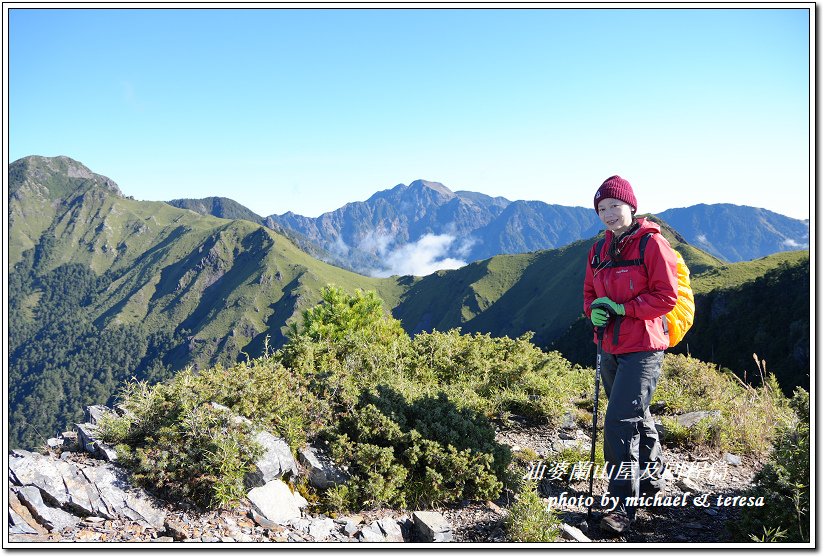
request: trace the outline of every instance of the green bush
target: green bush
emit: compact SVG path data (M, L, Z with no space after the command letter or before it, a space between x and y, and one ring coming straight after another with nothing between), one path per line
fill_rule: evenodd
M354 477L346 489L345 499L351 504L362 506L390 505L419 508L437 503L456 502L465 499L495 499L503 487L501 480L511 457L507 448L495 442L493 427L484 416L465 408L458 408L442 393L435 397L425 396L409 401L400 393L386 386L380 386L373 392L364 392L351 415L345 416L329 433L332 456L337 462L347 462ZM339 506L342 493L340 489L332 492L333 506Z
M120 392L120 415L109 415L102 424L103 439L115 445L140 482L168 494L176 494L207 506L227 506L243 496L242 478L250 470L260 449L251 439L252 430L265 430L285 438L294 450L314 440L324 440L333 459L350 473L350 482L313 495L305 485L299 486L308 498L333 511L388 505L417 508L470 499L495 499L512 476L509 450L495 441L494 420L520 413L554 428L571 411L588 430L591 419L593 370L571 365L556 352L546 353L533 345L529 334L514 339L478 334L464 335L457 331L422 333L410 340L398 322L388 314L374 292L347 294L335 287L327 287L320 304L304 313L303 324L292 324L287 345L276 353L226 368L219 366L197 373L187 370L158 385L132 381ZM675 436L677 442L757 452L770 445L775 424L784 421L790 409L770 375L759 389L745 386L732 376L691 358L667 355L656 397L672 412L720 409L722 421ZM562 460L588 461L589 455L584 448L559 455ZM251 425L233 419L238 415L254 420Z
M197 374L187 369L168 382L150 386L144 382L128 382L118 395L122 415L109 414L102 420L101 433L103 439L119 448L124 463L131 468L135 478L141 483L170 496L184 497L204 506L227 506L244 496L243 476L251 470L262 449L252 438L253 429L264 429L286 438L293 448L303 445L307 436L316 426L308 417L317 405L307 391L301 380L271 358L263 358L227 368L218 366ZM253 424L235 420L238 415L254 419ZM229 409L213 406L213 402Z
M524 415L552 426L559 424L564 413L573 409L573 401L587 390L587 382L591 380L590 374L580 367L571 365L557 352L544 352L531 343L532 334L528 333L516 339L492 337L488 334L463 335L458 328L444 332L421 333L414 338L407 362L407 376L413 384L429 386L430 392L443 389L456 404L478 410L492 418L509 414Z
M559 536L561 523L554 509L549 509L546 504L538 496L535 482L524 482L516 497L516 501L510 509L504 523L509 539L515 542L555 542Z
M769 459L763 468L755 475L753 487L744 496L764 497L764 507L744 507L741 520L733 526L736 536L742 540L797 542L810 542L810 440L809 395L805 390L797 388L790 403L796 418L792 423L782 426Z

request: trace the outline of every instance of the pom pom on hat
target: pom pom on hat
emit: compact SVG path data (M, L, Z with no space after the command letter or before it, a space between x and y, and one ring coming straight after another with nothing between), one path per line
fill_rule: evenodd
M604 181L597 191L594 198L594 206L597 213L598 209L598 203L603 199L610 198L617 199L626 203L632 207L634 213L637 209L637 201L631 186L629 182L616 174Z

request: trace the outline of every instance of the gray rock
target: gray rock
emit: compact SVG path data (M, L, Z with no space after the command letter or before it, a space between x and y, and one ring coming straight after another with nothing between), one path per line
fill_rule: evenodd
M350 520L345 523L343 529L346 534L351 537L358 531L358 526L355 522Z
M63 462L54 460L39 454L23 450L13 450L9 458L9 478L11 485L22 486L35 486L46 493L46 498L56 507L68 502L68 498L63 485L62 475L57 469L57 462Z
M280 526L280 525L268 519L259 513L255 509L251 509L250 513L251 517L259 526L272 530L277 530Z
M681 415L676 416L675 419L680 426L687 428L691 428L704 418L717 418L721 416L721 412L717 410L712 411L699 411L691 412Z
M153 498L141 490L133 488L127 483L125 471L109 463L94 467L90 466L82 469L82 475L94 485L98 499L94 514L107 518L124 517L135 521L145 527L150 527L160 530L164 529L166 514Z
M87 406L85 409L85 418L88 423L95 426L99 425L101 419L105 414L109 413L113 413L113 411L107 407L102 405L95 405L91 406Z
M254 510L268 520L278 524L283 524L292 519L301 518L300 501L284 482L280 480L273 480L262 486L256 487L249 491L247 496L251 503Z
M22 486L36 486L41 492L41 496L49 505L56 507L64 507L85 516L95 514L96 491L89 481L81 475L77 467L72 463L36 453L19 450L13 452L9 460L10 479L12 484Z
M581 530L573 526L566 524L561 524L560 529L561 534L563 538L574 541L579 542L591 542L592 540L585 535L583 533Z
M428 542L447 542L453 540L452 528L444 516L437 512L425 511L415 511L412 516L416 536L422 540Z
M67 431L63 432L59 435L59 439L62 439L62 446L64 450L70 450L74 451L78 450L78 436L76 431Z
M304 534L309 533L311 522L308 518L297 518L295 519L290 519L286 524L293 529L299 532Z
M109 461L115 461L117 458L116 452L113 447L106 444L98 438L98 427L94 424L88 422L83 424L75 424L77 429L77 442L80 448L98 458Z
M276 437L269 432L261 431L256 434L255 439L264 449L264 453L256 463L256 470L247 474L244 480L248 488L263 486L269 482L278 478L297 474L297 465L289 447L284 439Z
M13 509L10 506L9 511L9 534L39 534L40 532L31 525Z
M344 483L349 479L346 473L341 469L327 456L315 447L307 446L302 449L298 452L298 456L301 463L307 470L309 480L311 485L318 489L326 489L334 485Z
M701 493L701 488L696 482L691 479L687 477L680 477L676 482L676 486L684 492L697 493Z
M400 524L395 519L389 518L385 518L377 521L377 525L379 526L385 537L385 541L397 543L398 542L405 542Z
M63 446L64 442L65 441L61 438L49 438L47 441L47 446L51 449L56 449Z
M95 454L96 450L94 444L97 440L97 428L94 424L87 423L75 424L78 436L78 446L82 448L83 450L92 454Z
M310 523L308 531L309 535L316 541L321 541L327 538L331 535L333 529L335 529L335 522L330 518L320 519L314 520Z
M358 537L363 542L380 543L386 541L385 535L377 523L374 523L363 527L360 531Z
M59 508L47 505L42 498L40 489L34 486L14 487L18 498L31 513L34 518L49 531L61 531L67 528L72 528L80 523L81 519Z
M730 453L724 453L723 457L726 463L732 466L740 466L742 461L740 456L735 455Z

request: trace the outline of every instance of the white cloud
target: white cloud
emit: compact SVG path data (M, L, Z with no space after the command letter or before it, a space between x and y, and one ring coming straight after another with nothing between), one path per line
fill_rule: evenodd
M790 248L799 248L806 247L807 244L803 244L799 243L792 239L788 238L782 242L782 246L783 245Z
M344 256L348 254L350 250L349 246L345 242L341 236L337 236L334 243L330 247L330 251L337 255Z
M390 243L391 243L393 239L391 235L371 230L370 229L358 243L357 248L362 251L375 254L380 256L384 256Z
M696 238L696 239L699 243L706 244L708 243L706 235L702 234L699 234Z
M384 269L374 270L371 275L383 277L394 275L407 275L424 276L439 270L454 269L467 265L466 261L453 258L447 256L450 247L454 242L456 237L445 234L438 235L426 234L417 241L403 245L394 250L384 257Z

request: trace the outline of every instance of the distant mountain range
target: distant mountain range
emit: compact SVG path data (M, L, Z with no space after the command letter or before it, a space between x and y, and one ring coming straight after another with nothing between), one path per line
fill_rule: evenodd
M170 204L225 218L242 218L263 224L288 235L305 251L323 260L363 274L381 276L412 274L422 276L442 268L453 268L501 254L512 254L558 248L597 234L603 227L593 209L549 204L539 201L515 201L468 191L453 192L440 183L418 180L408 185L401 184L373 195L367 201L351 203L313 219L289 212L263 218L226 198L208 198L201 200L173 200ZM763 209L729 204L701 205L668 210L656 215L672 226L688 242L727 262L746 261L779 252L808 248L809 244L809 223Z
M790 218L765 209L729 204L699 204L691 207L666 210L658 215L683 236L691 244L725 261L734 262L756 259L774 253L809 248L809 221Z
M459 327L465 331L514 336L534 332L534 342L543 348L555 347L591 366L591 329L582 319L582 285L587 250L597 235L572 241L562 248L498 255L451 270L421 276L367 277L322 262L297 246L310 237L289 230L289 237L252 220L256 215L226 200L178 201L186 209L124 197L115 182L68 158L25 157L9 165L9 434L12 445L32 447L80 418L75 410L110 398L121 383L131 377L155 383L188 366L204 367L256 356L285 342L288 326L319 301L322 288L332 283L348 291L374 289L408 332ZM693 273L693 286L705 320L688 333L683 345L695 356L730 367L740 376L754 377L751 352L767 360L786 390L809 381L809 252L800 249L742 263L726 263L698 248L660 220L665 235L683 255ZM421 247L420 236L432 238L449 233L439 225L437 206L450 218L470 209L492 229L492 223L515 221L501 216L526 204L420 184L421 197L409 186L395 188L389 201L353 207L376 223L392 213L397 227L385 230ZM353 222L341 228L356 239ZM201 214L219 212L235 220ZM450 233L463 240L457 227Z

